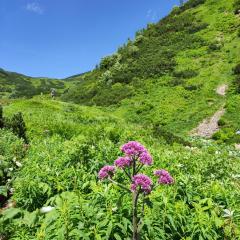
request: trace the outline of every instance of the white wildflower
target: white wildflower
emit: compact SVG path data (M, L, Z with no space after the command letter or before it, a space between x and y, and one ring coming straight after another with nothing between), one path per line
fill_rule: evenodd
M22 165L19 161L15 161L16 166L18 167L22 167Z
M51 212L54 208L55 207L47 206L46 207L42 207L40 210L41 213L46 213Z
M233 216L234 211L232 211L228 209L224 209L223 212L224 212L223 217L228 218Z
M113 210L111 211L116 212L118 208L116 207L115 207L111 209Z

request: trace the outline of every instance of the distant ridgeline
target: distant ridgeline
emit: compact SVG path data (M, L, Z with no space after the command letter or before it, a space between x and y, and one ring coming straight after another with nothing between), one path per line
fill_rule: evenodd
M65 85L63 81L59 80L44 78L34 78L30 77L20 74L12 72L9 72L2 69L0 69L0 98L24 98L22 97L29 98L35 96L35 95L50 93L50 89L53 88L61 90L65 88Z

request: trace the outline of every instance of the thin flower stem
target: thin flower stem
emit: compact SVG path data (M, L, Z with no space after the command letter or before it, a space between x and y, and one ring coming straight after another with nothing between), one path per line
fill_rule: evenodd
M137 173L142 169L143 165L139 165L137 168L136 173Z
M132 180L132 179L129 173L124 169L123 170L127 176L130 180L131 182Z
M123 185L115 181L110 178L108 178L109 181L116 185L129 192L130 192L132 191Z
M139 227L142 223L143 224L144 213L145 207L145 193L143 196L142 209L141 216L138 223Z
M139 240L138 224L138 216L137 207L138 199L140 192L138 191L136 192L134 192L132 196L133 200L133 217L132 221L133 229L133 240Z

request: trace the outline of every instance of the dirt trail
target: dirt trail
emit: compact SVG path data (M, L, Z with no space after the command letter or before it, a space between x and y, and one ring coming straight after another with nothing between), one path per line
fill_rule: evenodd
M192 137L193 136L197 136L210 138L213 134L219 130L218 122L221 117L222 116L223 116L225 112L224 108L222 108L216 112L210 119L206 119L201 123L200 123L198 127L191 132Z
M235 148L236 150L240 150L240 144L235 144Z
M199 126L191 131L190 134L192 136L197 136L209 138L212 137L213 134L219 130L218 122L220 118L224 115L225 111L224 107L221 107L212 117L207 119L203 120L203 122L199 124ZM228 86L227 84L222 84L216 89L216 93L222 96L225 96Z

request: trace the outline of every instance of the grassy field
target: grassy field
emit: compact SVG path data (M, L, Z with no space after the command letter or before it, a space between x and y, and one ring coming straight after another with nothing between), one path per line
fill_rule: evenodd
M146 147L153 158L154 165L141 168L142 172L152 176L155 169L167 169L174 178L174 184L168 186L162 185L155 189L146 199L143 224L141 228L141 239L152 240L240 240L240 151L235 148L235 144L240 144L240 135L236 134L240 127L240 75L239 58L240 48L239 33L240 19L236 12L238 0L190 0L182 8L174 8L171 14L156 24L151 24L136 34L136 39L125 44L113 56L105 57L95 70L63 80L35 79L0 70L1 94L0 102L3 107L3 119L0 112L0 239L23 240L73 240L77 239L92 240L131 240L133 228L130 197L112 183L106 184L98 179L99 168L111 163L121 155L120 146L130 141L138 141ZM224 105L225 113L219 121L219 130L209 139L189 136L189 132L204 119L212 115ZM18 112L22 112L21 127L26 129L27 141L19 138L19 125L15 117ZM229 87L225 96L217 95L216 88L224 83ZM58 89L59 95L54 101L47 94L51 87ZM118 171L114 178L129 188L122 175L123 171ZM46 90L41 96L42 88Z
M97 179L97 171L105 164L109 164L120 155L119 147L124 143L130 140L138 140L148 148L154 159L154 166L143 171L150 174L153 169L164 168L170 171L175 180L175 184L170 187L161 187L152 194L146 209L144 225L142 231L142 239L237 239L240 235L240 215L239 188L240 152L230 146L217 144L210 140L191 139L191 146L186 146L177 143L167 144L163 138L154 132L152 128L137 124L132 124L124 120L98 108L86 107L56 101L35 99L13 102L4 108L4 112L8 117L19 110L23 112L30 140L30 145L27 151L23 153L21 147L23 143L6 130L1 130L1 157L6 161L14 157L23 165L19 168L15 166L10 185L15 189L11 200L16 203L16 208L10 208L2 213L0 232L12 239L131 239L131 225L129 221L131 214L128 197L112 185L104 186ZM51 212L46 214L40 213L39 208L50 205L56 208Z

